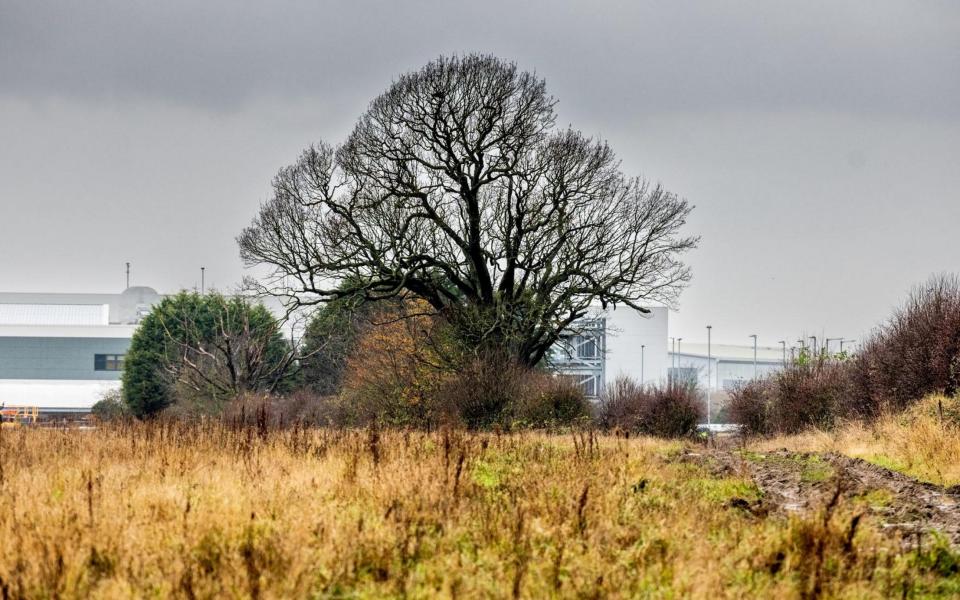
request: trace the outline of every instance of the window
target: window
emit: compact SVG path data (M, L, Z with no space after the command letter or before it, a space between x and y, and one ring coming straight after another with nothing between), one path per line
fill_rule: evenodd
M120 371L123 369L124 355L120 354L95 354L94 367L96 371Z
M579 336L575 337L577 349L577 356L580 358L598 358L599 356L598 339L593 336Z

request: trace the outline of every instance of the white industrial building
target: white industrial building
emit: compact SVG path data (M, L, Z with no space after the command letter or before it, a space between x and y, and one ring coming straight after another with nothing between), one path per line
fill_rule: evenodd
M745 346L721 344L675 343L673 351L668 334L668 308L651 306L649 314L625 307L605 310L597 309L594 313L578 322L557 344L551 356L551 362L560 372L577 377L588 397L600 397L607 386L620 377L627 377L646 384L660 384L670 381L695 381L700 389L716 393L718 401L723 402L724 393L755 377L761 378L783 367L785 358L781 348Z
M782 368L785 363L785 356L781 347L756 346L756 354L752 345L703 344L682 342L678 350L669 352L670 374L679 381L696 381L701 389L729 391L753 378L762 378Z
M557 343L549 360L560 372L574 376L578 379L589 397L596 397L602 394L603 389L619 377L628 377L640 382L653 383L665 380L668 375L669 364L667 348L668 324L668 309L664 307L649 307L646 314L631 308L622 306L605 310L598 308L589 316L582 319Z
M106 392L120 389L124 357L138 323L163 297L149 287L132 287L119 294L57 294L0 293L0 405L37 407L44 413L87 412ZM675 352L670 350L667 307L650 307L646 313L624 306L596 309L562 337L547 360L561 372L575 376L589 397L598 397L616 378L627 377L650 385L671 380L697 380L702 390L725 391L756 376L764 376L784 365L780 348L758 347L754 361L754 347L713 344L708 351L707 345L682 342Z
M0 405L36 407L48 414L86 412L108 391L119 389L124 357L138 323L162 297L155 290L145 287L131 287L119 294L68 294L0 293Z

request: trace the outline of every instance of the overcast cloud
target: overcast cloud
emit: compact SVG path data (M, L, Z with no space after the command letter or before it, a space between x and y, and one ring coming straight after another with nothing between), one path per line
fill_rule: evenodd
M441 54L476 51L493 53L539 73L559 100L560 121L608 139L624 160L624 170L656 180L698 205L689 228L704 237L701 248L689 257L695 276L671 324L672 334L699 340L708 321L721 341L744 343L752 332L768 343L799 333L857 336L885 315L911 285L938 271L960 271L960 3L952 1L644 2L270 2L0 1L0 289L12 291L109 291L123 286L123 262L134 263L134 282L167 291L196 285L200 265L205 265L214 284L228 288L244 275L233 239L267 197L271 175L312 141L342 139L368 102L396 76Z

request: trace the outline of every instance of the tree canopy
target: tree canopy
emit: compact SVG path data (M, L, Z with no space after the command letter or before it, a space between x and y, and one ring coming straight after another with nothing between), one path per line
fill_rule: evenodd
M278 322L262 304L253 304L242 298L229 298L216 293L202 294L183 292L175 296L167 297L154 307L137 328L124 362L123 383L123 399L135 416L142 418L151 416L188 397L195 405L214 406L248 391L276 391L289 385L294 359L292 349L281 334Z
M698 241L680 232L692 207L684 200L643 178L626 176L609 144L573 129L556 128L555 101L547 92L544 80L494 56L469 55L435 60L418 71L404 74L371 103L345 142L337 147L323 141L306 149L295 163L280 170L273 182L273 194L237 240L246 264L269 266L270 276L260 283L264 290L302 306L355 295L372 301L410 295L426 301L432 311L445 317L469 348L500 348L529 365L538 363L560 334L588 312L592 305L622 304L643 311L645 302L672 303L690 275L679 256Z

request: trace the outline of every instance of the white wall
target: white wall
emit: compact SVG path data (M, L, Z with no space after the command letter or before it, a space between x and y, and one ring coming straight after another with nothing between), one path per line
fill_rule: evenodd
M718 390L723 388L724 380L741 380L745 382L754 379L754 366L752 361L731 360L720 357L713 357L709 364L709 378L712 382L711 389ZM708 362L706 357L694 355L686 355L681 353L677 355L677 367L697 369L698 385L705 390L708 385ZM757 369L757 377L762 378L781 369L783 365L780 360L758 360ZM668 354L668 360L672 360L672 354Z
M643 381L652 383L665 380L667 375L668 359L667 353L668 309L661 307L650 308L650 313L642 314L632 308L621 306L607 311L605 383L610 385L618 376L627 376L638 381L641 379L641 346L645 346L643 350Z
M86 412L109 391L120 390L121 381L67 380L0 380L0 405L37 407L41 410Z

